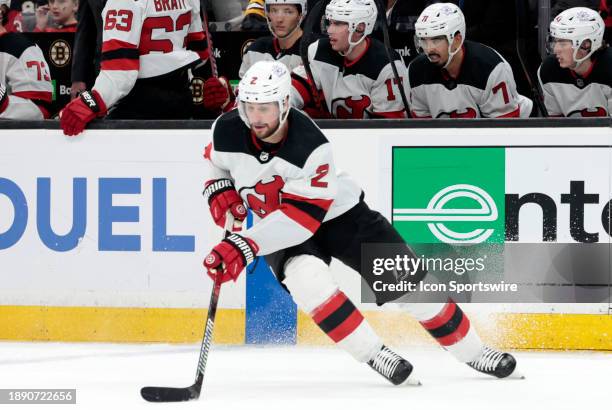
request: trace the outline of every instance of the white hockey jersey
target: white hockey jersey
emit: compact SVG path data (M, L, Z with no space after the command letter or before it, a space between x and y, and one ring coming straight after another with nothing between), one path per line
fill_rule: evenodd
M103 38L100 73L93 88L100 94L105 103L109 108L130 92L137 79L157 77L189 65L201 59L205 62L208 58L207 40L202 27L199 0L108 0L102 12L103 22Z
M252 65L259 61L277 61L281 62L287 66L290 71L302 64L300 53L300 48L301 38L295 42L293 46L288 49L280 49L279 40L272 36L268 36L259 38L251 44L243 56L239 72L240 79Z
M49 118L49 105L52 101L53 87L51 81L49 69L42 52L40 48L20 33L5 33L0 36L0 81L6 87L8 96L8 104L4 111L0 113L0 118L8 119L37 120Z
M581 76L567 68L561 68L555 56L548 56L543 62L538 71L538 77L544 98L544 102L549 115L554 116L577 117L603 117L612 115L612 48L607 48L598 55L594 55L594 61L589 72L585 76Z
M237 109L221 115L213 125L211 143L207 145L204 155L208 169L208 180L231 178L242 199L254 215L253 226L242 233L256 242L260 249L260 254L264 255L302 243L311 237L323 222L334 218L349 210L359 202L361 190L349 176L336 170L332 155L331 145L313 121L302 112L292 108L288 116L289 129L287 137L279 144L264 144L251 134L250 130L240 118Z
M493 49L477 42L465 41L463 46L464 52L464 59L457 78L451 78L448 73L430 62L425 54L421 54L410 63L408 70L407 94L413 117L418 118L480 118L529 117L534 103L528 98L518 94L511 66Z
M367 47L364 53L356 60L349 62L342 56L332 49L328 38L323 38L311 44L308 50L308 59L316 85L329 113L336 118L351 118L355 119L372 118L405 118L406 114L400 95L398 85L387 57L383 43L375 39L366 37ZM292 105L300 109L313 104L314 97L304 67L300 66L294 70L292 77L293 88L291 97ZM400 56L393 50L393 57L401 82L405 82L407 70Z

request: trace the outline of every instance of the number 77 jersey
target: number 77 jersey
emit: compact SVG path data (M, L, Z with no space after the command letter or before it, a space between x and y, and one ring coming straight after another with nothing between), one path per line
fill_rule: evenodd
M136 80L157 77L187 66L199 60L207 61L208 57L207 39L202 27L199 0L108 0L102 12L103 24L103 40L100 73L93 88L100 94L108 108L130 92Z

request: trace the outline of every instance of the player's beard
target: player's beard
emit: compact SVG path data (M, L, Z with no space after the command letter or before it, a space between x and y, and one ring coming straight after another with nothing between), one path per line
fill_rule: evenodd
M275 126L270 126L269 124L253 124L252 129L253 132L258 139L264 141L272 136L279 128L279 123L277 123L273 125ZM265 128L261 128L260 130L256 129L255 126L263 126L265 125Z

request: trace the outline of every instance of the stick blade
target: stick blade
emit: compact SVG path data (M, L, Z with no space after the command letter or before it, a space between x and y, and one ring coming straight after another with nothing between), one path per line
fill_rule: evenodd
M160 387L143 387L141 390L141 395L144 400L151 402L177 402L195 400L199 398L200 392L195 385L184 388Z

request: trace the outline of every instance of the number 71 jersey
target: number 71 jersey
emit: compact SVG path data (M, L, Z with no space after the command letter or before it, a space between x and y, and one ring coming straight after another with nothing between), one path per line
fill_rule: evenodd
M511 67L494 49L476 42L465 41L463 45L464 57L457 78L451 78L445 70L431 63L425 54L420 55L412 61L408 68L408 93L410 100L410 108L414 118L494 118L529 117L533 104L530 99L519 94L516 89L516 85Z
M158 77L194 63L200 59L204 61L208 60L208 47L201 20L199 0L108 0L102 12L103 26L103 38L101 62L101 72L94 87L102 97L106 105L110 107L130 91L136 79L140 79Z

